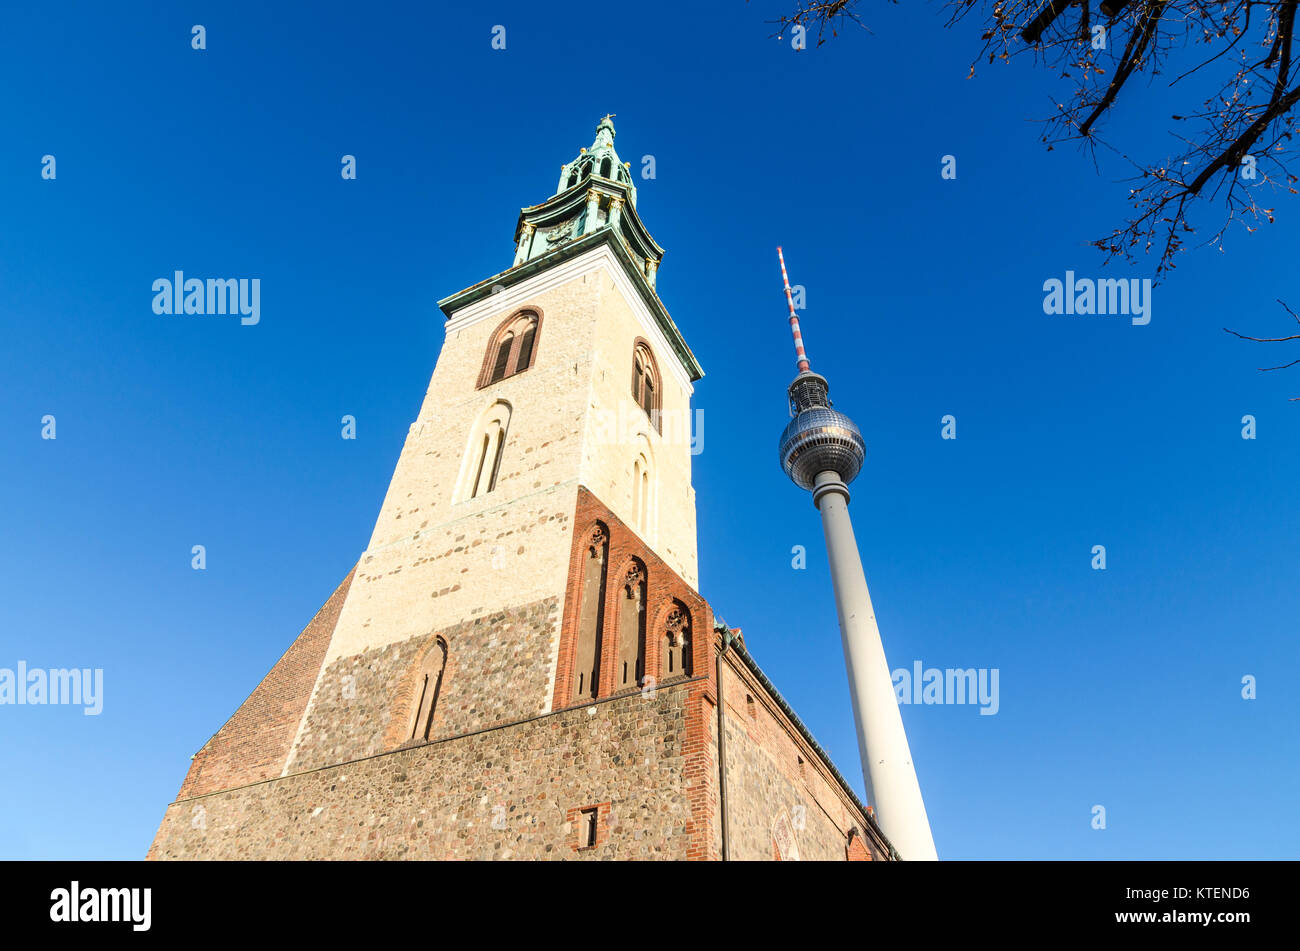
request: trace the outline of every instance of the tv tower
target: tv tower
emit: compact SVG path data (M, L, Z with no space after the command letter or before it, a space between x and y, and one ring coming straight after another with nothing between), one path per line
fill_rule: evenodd
M868 801L882 830L904 860L937 860L937 855L848 511L849 493L847 485L859 474L865 458L865 444L858 428L849 417L832 408L826 379L811 371L793 302L781 247L777 247L799 371L788 389L791 419L780 439L780 461L787 475L802 488L811 491L814 505L820 509L837 609Z

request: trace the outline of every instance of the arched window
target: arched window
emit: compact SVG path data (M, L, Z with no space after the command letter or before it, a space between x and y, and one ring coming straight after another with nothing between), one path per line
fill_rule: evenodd
M445 669L447 654L447 647L445 642L440 636L426 653L417 675L410 735L410 740L427 740L430 736Z
M689 610L679 601L674 601L666 619L661 645L661 682L672 678L690 676L692 672L691 641L691 619Z
M511 411L509 404L503 401L497 401L484 413L471 431L464 459L456 495L458 501L475 498L486 494L495 488L499 477Z
M641 452L634 461L633 468L632 503L632 513L635 525L643 535L648 533L649 527L650 501L651 488L650 467L646 454Z
M589 532L583 558L583 567L580 614L572 680L572 702L594 699L598 696L603 634L606 569L609 535L605 526L598 522Z
M536 350L536 340L540 325L540 314L532 310L525 310L510 316L499 326L489 342L478 384L479 388L491 385L531 367Z
M495 382L504 378L507 374L507 368L512 354L515 335L508 331L497 344L497 352L489 382Z
M646 431L637 433L632 450L630 473L630 505L623 518L645 541L653 545L657 541L655 528L657 515L656 497L657 491L657 481L655 475L654 451Z
M647 576L644 564L635 559L624 575L619 595L618 639L619 645L618 665L615 675L615 691L642 686L645 658L645 605Z
M661 432L660 424L661 388L657 365L648 344L643 341L638 341L634 348L633 364L632 394L634 399L647 415L657 432Z
M601 177L603 177L607 179L611 177L612 165L610 157L606 156L601 163L600 172Z
M578 169L574 168L570 173L567 181L566 188L576 186L578 179Z

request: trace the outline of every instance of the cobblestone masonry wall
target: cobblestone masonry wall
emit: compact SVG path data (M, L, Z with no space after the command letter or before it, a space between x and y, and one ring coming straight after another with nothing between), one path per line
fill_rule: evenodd
M727 821L729 856L732 860L762 860L776 857L776 839L783 834L791 836L801 860L846 860L851 832L857 829L868 857L885 858L886 848L816 754L750 672L732 656L728 655L724 670L726 747Z
M843 861L849 838L822 811L814 798L784 775L769 755L750 738L743 725L727 718L727 764L729 855L732 860L764 860L773 858L777 823L784 821L789 824L801 860Z
M694 681L660 690L652 701L634 694L488 731L449 739L172 804L167 810L149 856L154 859L650 859L686 859L691 851L689 790L685 789L687 724ZM598 846L586 850L578 838L577 810L599 806Z
M505 609L417 637L335 660L322 672L312 707L305 724L289 771L296 772L337 764L394 749L409 740L415 681L420 658L438 636L447 644L447 660L429 739L460 735L535 715L549 696L548 664L552 639L558 626L559 598L548 598L528 605Z

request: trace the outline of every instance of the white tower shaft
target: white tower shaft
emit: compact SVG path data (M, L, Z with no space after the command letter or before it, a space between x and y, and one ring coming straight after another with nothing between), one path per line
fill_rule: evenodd
M937 860L937 854L870 597L848 509L849 491L837 472L825 470L817 475L812 497L821 514L842 639L868 801L873 805L878 823L904 860Z

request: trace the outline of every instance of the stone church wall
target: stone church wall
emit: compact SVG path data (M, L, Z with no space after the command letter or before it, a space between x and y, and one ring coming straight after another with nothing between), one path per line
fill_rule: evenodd
M724 665L726 748L726 777L728 853L731 860L763 860L792 857L791 845L801 861L842 861L850 857L850 838L854 839L853 859L886 858L886 849L822 761L751 672L736 660L733 652Z
M687 736L692 694L700 685L691 682L660 690L652 701L635 694L538 717L522 722L171 804L148 856L153 859L685 859L699 852L698 837L691 834L692 804L686 781L688 767ZM581 811L593 807L598 813L597 846L585 848Z
M447 646L447 661L428 739L455 736L534 716L549 697L548 661L559 620L559 598L547 598L532 604L500 610L438 631L337 659L322 672L314 700L289 769L295 773L390 751L411 739L411 714L419 656L439 637Z

